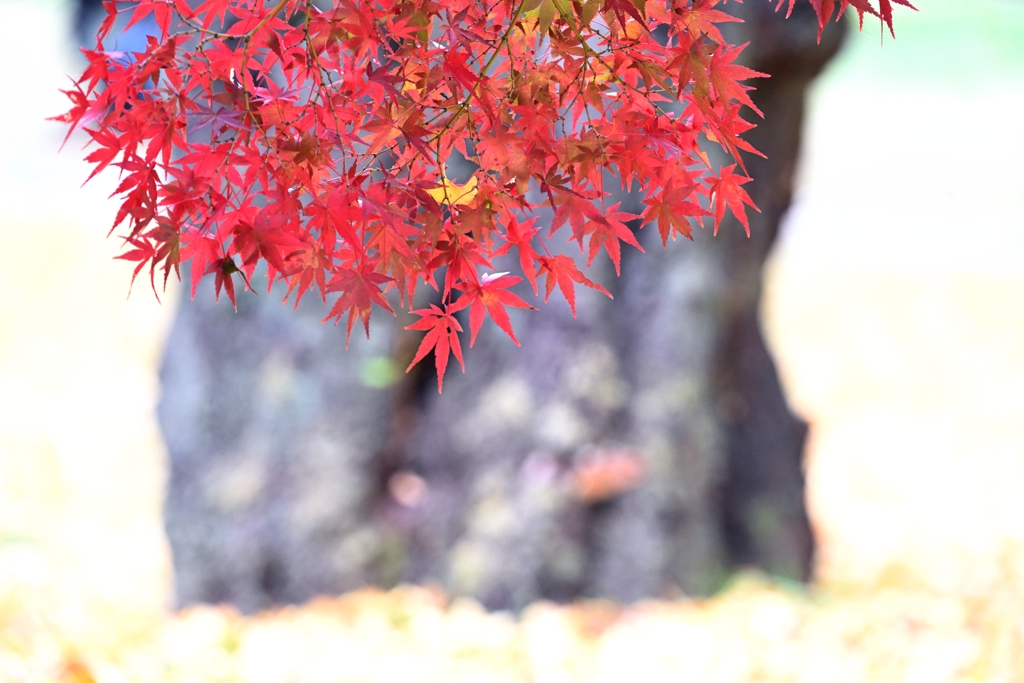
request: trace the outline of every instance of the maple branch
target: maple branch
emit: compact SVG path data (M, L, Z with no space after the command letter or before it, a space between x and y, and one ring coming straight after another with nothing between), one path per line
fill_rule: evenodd
M502 36L492 55L486 63L480 73L480 79L475 87L478 87L480 82L496 61L502 47L506 45L509 37L522 12L526 0L520 0L513 15L510 18L509 25ZM430 142L439 139L463 113L468 106L472 98L474 91L470 91L470 95L463 101L458 110L449 120L445 126Z
M588 0L571 8L562 0L452 0L409 4L404 0L359 0L335 3L333 14L316 11L312 0L204 0L198 13L185 9L180 28L129 65L101 51L87 51L88 68L69 93L73 109L60 118L73 129L84 123L95 148L87 158L97 172L111 164L123 170L115 229L128 219L124 258L165 274L190 261L195 282L211 272L234 302L233 272L240 267L246 287L257 263L268 262L271 282L284 278L298 300L314 280L322 293L339 292L328 318L360 318L367 327L372 305L390 308L381 295L396 282L410 300L420 278L437 288L436 273L446 267L444 308L430 311L429 331L454 349L459 339L452 313L470 306L473 337L486 310L514 340L504 308L483 303L485 296L518 302L479 276L479 269L514 244L531 285L540 266L571 300L572 282L592 286L581 272L557 261L532 225L548 204L556 211L551 236L567 223L590 262L603 249L618 268L622 242L639 246L625 224L633 214L604 207L606 176L617 173L624 186L639 182L651 200L644 221L657 221L663 237L712 200L716 225L728 209L744 224L745 178L725 168L716 175L700 149L700 135L715 136L738 162L748 124L738 114L749 102L743 80L757 74L733 62L740 49L726 44L713 24L729 19L709 0ZM460 193L446 175L447 158L457 150L475 163L476 188ZM163 27L188 0L139 0L134 19L154 14ZM241 22L233 32L203 29L226 14ZM669 23L673 39L663 44L650 34L651 22ZM890 6L907 0L879 0L887 22ZM194 107L205 122L193 127L188 122ZM835 3L812 0L820 15ZM868 0L839 1L860 9ZM199 130L210 124L208 145ZM304 6L304 22L291 23ZM278 71L288 83L278 90Z
M638 94L642 96L660 113L670 118L669 113L664 111L652 100L649 92L642 91L634 86L630 85L615 72L614 68L607 64L600 53L592 51L589 45L583 37L574 22L568 18L556 2L555 6L563 20L567 23L577 37L583 50L585 55L592 55L605 67L612 78L623 87L629 88ZM595 78L598 76L595 70Z
M245 75L248 71L248 51L252 37L258 33L272 18L285 7L290 0L279 0L278 4L251 30L245 34L242 61L242 85L246 109L248 112L250 104L248 90L245 83ZM309 0L306 0L307 12L309 5Z
M193 31L183 31L174 35L187 35L198 32L202 36L209 35L219 38L227 39L238 38L235 36L210 29L194 23L190 20L178 14L179 19L188 26L192 27Z

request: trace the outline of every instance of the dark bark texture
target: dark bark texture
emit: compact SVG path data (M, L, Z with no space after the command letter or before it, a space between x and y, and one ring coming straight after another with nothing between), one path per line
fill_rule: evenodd
M240 296L238 314L202 287L195 301L182 301L167 347L159 415L171 457L165 521L173 552L179 604L230 601L246 611L371 584L435 581L454 593L472 595L491 608L518 608L538 598L608 597L623 600L710 592L739 564L803 581L811 570L813 542L804 504L802 454L807 426L790 412L757 318L763 266L790 200L807 86L838 48L843 27L829 27L819 45L813 10L800 4L788 22L767 3L753 1L733 8L747 23L728 26L732 43L750 42L745 63L773 77L756 83L754 98L767 120L746 137L768 157L745 159L754 181L747 186L762 213L752 215L750 239L734 219L725 220L716 239L704 230L663 250L654 227L640 231L646 254L627 254L621 279L609 271L596 275L616 298L580 291L576 320L560 299L512 319L523 348L489 326L466 354L467 373L450 370L441 396L429 371L401 375L418 339L400 329L403 321L376 314L369 343L354 332L351 347L344 351L344 330L318 325L324 308L310 299L296 313L279 305L282 293ZM583 486L584 474L616 461L632 465L632 474L602 489Z

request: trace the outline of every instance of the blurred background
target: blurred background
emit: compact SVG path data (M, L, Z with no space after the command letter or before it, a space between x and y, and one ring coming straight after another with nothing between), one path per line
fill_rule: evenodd
M174 467L199 449L162 435L158 419L199 423L205 413L173 408L160 389L186 391L188 372L173 371L174 352L196 347L180 329L202 314L179 308L177 284L156 302L141 280L128 298L131 265L113 260L119 243L104 238L116 210L109 174L80 187L88 172L75 136L58 155L63 128L44 119L67 109L59 90L80 70L70 2L0 0L4 27L0 167L0 681L410 680L609 681L640 675L656 680L1024 681L1024 254L1024 4L1016 0L920 0L919 13L897 12L895 42L869 21L861 35L853 32L810 89L793 201L767 265L760 320L791 408L810 425L805 445L806 507L815 538L811 583L754 553L749 560L723 549L725 574L683 591L657 589L629 607L602 600L556 606L554 588L498 593L482 584L479 553L509 553L508 547L458 538L446 571L416 570L416 558L386 572L385 586L424 576L428 587L358 592L267 612L290 587L276 588L262 550L254 580L235 574L209 589L201 552L175 576L168 530L181 548L192 548L180 528L221 540L216 521L174 527L169 518L189 504L165 507ZM422 428L388 417L375 451L384 453L389 468L373 472L395 509L374 502L367 517L389 528L420 530L415 542L430 548L432 536L406 519L434 484L431 454L404 460L389 433L422 440ZM391 376L387 359L398 355L385 328L374 346L358 347L357 381L392 402L403 386ZM545 482L562 468L580 475L592 454L538 456L536 443L515 467ZM390 537L356 528L329 537L349 558L368 544L388 559ZM263 475L236 467L218 494L230 512ZM632 496L629 482L604 494L580 494L592 519ZM263 386L288 375L288 362L260 359ZM608 595L583 582L566 597L619 597ZM467 375L506 365L468 362ZM234 603L232 607L179 607L205 601ZM563 425L537 442L565 440ZM300 543L300 555L318 546L315 534ZM365 575L347 568L346 591ZM320 478L315 471L289 480L294 485ZM245 519L264 519L269 503Z

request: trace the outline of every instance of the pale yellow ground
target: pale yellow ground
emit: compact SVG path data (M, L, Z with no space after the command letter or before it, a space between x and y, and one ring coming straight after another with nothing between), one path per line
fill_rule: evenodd
M118 244L103 239L114 211L109 177L79 190L87 168L77 160L80 138L56 157L61 130L41 120L66 108L56 91L78 67L62 48L66 16L56 2L1 1L0 152L0 681L245 681L405 680L663 681L1024 681L1024 397L1024 127L1024 76L970 84L876 84L848 72L825 81L815 96L800 194L786 241L772 266L765 320L795 406L814 423L808 465L811 504L820 540L819 587L810 599L746 580L714 602L642 606L620 616L610 605L569 610L537 605L518 625L503 615L485 616L467 602L445 609L434 595L411 589L388 596L367 593L251 621L208 608L173 617L165 612L172 580L160 516L165 457L152 411L158 390L155 370L173 306L156 304L142 282L126 302L129 265L111 260Z

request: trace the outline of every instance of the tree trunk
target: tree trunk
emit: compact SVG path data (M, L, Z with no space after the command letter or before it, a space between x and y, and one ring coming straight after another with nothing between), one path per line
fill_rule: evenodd
M376 457L386 442L392 405L390 392L372 387L374 364L387 359L394 341L394 324L374 325L370 342L355 336L349 350L344 349L344 331L318 323L324 314L321 302L305 299L297 312L280 305L283 293L239 296L237 315L226 301L214 305L212 287L201 286L195 301L183 301L169 337L161 375L163 390L158 412L170 456L170 475L165 511L167 531L172 546L177 592L180 602L230 602L249 612L276 602L299 602L317 593L347 591L378 579L370 570L378 542L370 517L376 501L381 464Z
M789 20L782 20L769 3L748 3L732 9L745 23L726 26L727 39L734 43L751 42L744 54L746 64L772 77L758 82L753 99L765 116L766 125L757 126L745 138L767 157L748 156L746 162L752 182L746 186L761 212L750 216L751 237L747 239L734 217L722 226L720 253L729 282L724 299L725 315L715 370L716 398L727 451L726 472L722 487L721 511L730 564L756 565L774 574L801 579L809 578L814 543L804 503L803 450L808 426L790 412L758 320L764 265L791 201L808 85L837 52L846 30L845 24L828 26L818 42L815 32L815 14L809 3L798 4Z
M455 593L473 595L492 608L517 608L539 598L609 597L623 600L712 591L735 565L755 565L775 574L805 580L811 567L812 539L803 501L802 450L807 426L789 411L757 319L763 265L790 199L807 86L837 49L843 27L829 27L818 46L814 11L800 4L787 22L764 1L733 7L748 23L728 26L732 43L751 42L745 62L773 78L757 82L754 97L767 121L746 137L769 158L746 158L754 182L746 186L762 212L751 217L751 239L729 218L715 239L704 230L663 250L655 228L639 234L647 254L625 254L621 279L609 271L594 276L616 295L614 301L588 289L578 292L576 320L557 293L545 307L512 318L522 349L493 327L485 327L467 356L465 376L450 367L443 395L435 393L429 371L393 380L417 342L393 320L377 314L369 343L356 337L346 353L341 330L316 325L324 312L317 302L303 303L298 314L278 306L279 294L240 297L238 315L202 290L194 302L183 301L168 344L159 416L168 441L171 469L166 515L180 602L230 601L247 611L370 583L436 581Z

